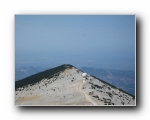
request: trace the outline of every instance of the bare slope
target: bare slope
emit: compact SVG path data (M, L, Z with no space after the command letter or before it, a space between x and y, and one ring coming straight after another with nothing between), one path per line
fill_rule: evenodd
M63 65L56 68L58 69L52 69L47 71L45 76L45 72L31 76L27 79L22 80L20 83L15 83L17 84L15 94L15 104L18 105L91 105L89 106L98 105L135 105L134 97L104 82L99 80L96 78L92 76L88 75L88 77L85 81L82 77L82 71L80 71L74 67L70 65ZM41 76L40 79L36 76ZM52 73L50 71L56 71ZM27 80L30 78L30 82Z

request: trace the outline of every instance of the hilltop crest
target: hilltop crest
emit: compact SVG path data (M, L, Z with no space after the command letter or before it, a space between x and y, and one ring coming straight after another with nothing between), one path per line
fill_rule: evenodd
M75 67L69 64L64 64L59 66L39 73L26 78L19 81L16 81L15 101L16 105L45 105L49 106L62 105L88 105L92 106L113 105L130 105L134 106L135 104L134 96L131 95L111 85L95 77L88 74L85 80L82 76L83 72L84 71L81 71Z

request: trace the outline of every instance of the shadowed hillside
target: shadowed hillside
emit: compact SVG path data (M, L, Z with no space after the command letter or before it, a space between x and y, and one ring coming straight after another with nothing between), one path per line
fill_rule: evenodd
M53 77L54 74L58 76L60 72L64 71L66 68L71 68L74 66L67 64L68 65L63 64L65 65L61 65L57 67L47 70L44 71L33 75L25 78L21 80L15 82L15 89L17 89L17 88L25 86L29 84L33 85L41 80L45 78L49 78L49 79Z

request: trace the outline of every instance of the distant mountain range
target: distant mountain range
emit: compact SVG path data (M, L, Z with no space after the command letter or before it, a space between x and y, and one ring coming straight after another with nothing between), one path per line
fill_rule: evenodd
M15 69L15 79L16 81L27 77L40 72L45 70L49 68L44 67L40 67L30 66L25 66L21 65L23 66L16 66Z
M86 67L82 67L81 70L97 77L117 87L131 94L135 95L135 71L129 70L121 70L105 69L98 69Z
M115 105L120 105L135 106L136 102L135 101L135 96L128 93L123 90L116 87L105 81L94 76L89 74L84 77L83 76L84 71L77 68L71 65L67 64L64 64L57 67L46 70L38 73L17 81L15 81L15 104L20 106L29 105L27 106L34 105L38 106L40 105L53 106L64 105L68 106L77 105L81 106L85 105L92 106Z

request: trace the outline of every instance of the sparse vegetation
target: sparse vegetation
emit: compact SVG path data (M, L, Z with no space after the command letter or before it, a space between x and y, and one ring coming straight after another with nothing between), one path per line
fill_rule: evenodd
M85 87L81 88L83 89L87 88Z
M96 88L92 85L91 84L91 89L95 89Z
M48 78L48 79L52 78L55 73L57 73L55 77L56 77L55 81L59 75L59 73L63 71L67 68L71 68L74 66L70 65L66 64L68 65L63 65L50 69L36 74L31 76L15 82L15 90L17 90L17 88L25 86L31 84L29 85L34 85L36 83L41 81L39 80L45 79L43 78Z
M112 98L113 95L109 92L105 92Z
M92 92L89 92L89 96L90 95L94 94L94 91L90 91Z
M96 77L91 75L92 77L100 81L105 84L107 84L108 87L108 85L115 89L117 89L122 92L127 94L133 97L135 97L135 96L129 93L128 93L125 91L121 89L120 89L113 85L107 82ZM120 92L119 91L119 93L120 93Z
M102 86L99 86L90 82L88 83L91 84L91 88L95 89L95 87L101 89L102 89Z
M92 97L99 98L99 97L100 96L96 95Z
M124 104L123 100L122 102L121 102L123 106Z
M108 87L109 90L112 90L110 89L112 88Z

